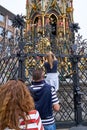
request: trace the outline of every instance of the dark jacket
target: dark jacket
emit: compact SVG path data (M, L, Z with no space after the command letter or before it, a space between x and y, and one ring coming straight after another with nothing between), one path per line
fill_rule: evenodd
M36 108L39 112L42 119L46 119L47 117L52 116L52 101L51 97L52 99L51 90L51 86L45 83L45 81L40 81L41 82L32 82L33 87L30 87L30 92L31 92L35 102L35 106ZM44 84L42 87L43 82L44 82ZM40 89L37 88L41 87ZM37 89L34 89L35 88Z

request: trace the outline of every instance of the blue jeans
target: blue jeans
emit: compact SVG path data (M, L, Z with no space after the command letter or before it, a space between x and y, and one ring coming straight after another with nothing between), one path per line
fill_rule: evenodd
M54 124L48 125L44 125L44 129L47 130L56 130L56 127L55 122Z

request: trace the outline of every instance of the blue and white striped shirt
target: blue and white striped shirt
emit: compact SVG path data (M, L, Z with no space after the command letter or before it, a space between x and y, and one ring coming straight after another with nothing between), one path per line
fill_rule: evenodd
M54 88L52 86L51 88L51 92L52 98L51 96L52 104L52 105L60 103L59 102L59 101L56 93ZM44 125L49 125L54 123L55 121L53 114L52 116L47 117L46 119L42 119L43 126ZM35 84L30 86L30 88L32 88L34 90L38 90L42 89L42 88L45 84L47 82L43 81L41 82L39 83L41 84L39 84L35 82ZM45 98L45 100L46 100L46 99Z

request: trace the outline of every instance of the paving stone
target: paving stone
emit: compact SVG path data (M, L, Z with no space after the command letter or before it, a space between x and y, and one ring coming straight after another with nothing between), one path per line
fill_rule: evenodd
M68 130L87 130L87 127L83 126L76 126L78 127L73 127Z

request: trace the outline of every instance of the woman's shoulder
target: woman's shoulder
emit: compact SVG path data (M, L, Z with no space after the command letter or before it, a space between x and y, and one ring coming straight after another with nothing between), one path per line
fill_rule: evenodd
M40 117L40 115L38 111L36 110L31 110L28 114L32 119L33 117L36 118Z
M32 110L27 114L38 114L38 111L36 110Z
M45 66L49 64L48 62L44 62L44 66Z

